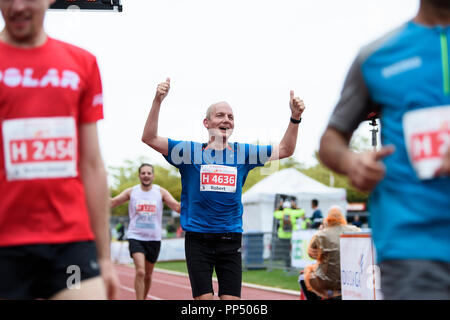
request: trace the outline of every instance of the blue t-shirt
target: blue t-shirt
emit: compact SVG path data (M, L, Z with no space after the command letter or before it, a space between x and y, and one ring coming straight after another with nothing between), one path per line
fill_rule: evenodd
M361 49L347 76L341 96L328 125L346 133L352 133L374 107L381 111L381 138L384 145L395 145L395 153L387 157L383 161L386 168L386 176L377 186L370 196L369 207L373 238L377 253L378 261L393 259L426 259L450 262L450 177L424 179L420 179L412 164L405 141L404 120L406 114L420 110L428 112L439 107L450 108L450 85L449 52L450 26L427 27L411 21L376 41ZM425 115L422 122L430 121Z
M320 209L316 209L313 213L312 218L313 226L314 228L318 228L322 222L323 218L323 217L322 213Z
M180 217L181 227L186 231L206 233L222 233L231 232L242 233L242 220L243 206L241 200L243 186L250 170L258 166L263 166L271 156L272 147L247 144L232 143L222 151L208 149L205 144L186 141L177 141L168 139L169 146L168 151L168 156L164 156L167 161L179 169L181 176L182 189L181 198L181 213Z

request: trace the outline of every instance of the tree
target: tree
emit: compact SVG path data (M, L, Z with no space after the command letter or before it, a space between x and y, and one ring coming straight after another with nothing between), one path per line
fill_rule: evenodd
M316 165L300 171L306 175L328 186L346 189L347 197L347 202L366 202L368 197L368 193L361 192L354 188L350 183L349 179L344 175L337 174L321 163L318 157L318 153L316 150L315 157L318 162Z

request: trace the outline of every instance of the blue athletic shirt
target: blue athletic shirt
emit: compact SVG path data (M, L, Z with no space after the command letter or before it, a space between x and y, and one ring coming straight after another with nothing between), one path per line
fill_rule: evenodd
M241 200L243 186L250 170L258 166L263 166L271 156L272 147L248 144L230 143L226 149L219 151L207 148L206 144L187 141L177 141L168 139L168 156L163 156L167 161L179 169L181 176L182 189L181 198L181 213L180 217L181 227L186 231L205 233L242 233L242 222L243 206Z
M450 33L450 26L427 27L411 21L376 41L361 49L346 78L340 99L329 122L329 126L346 133L351 133L375 106L381 110L381 137L383 145L395 145L395 153L383 160L386 167L386 176L377 186L370 196L369 206L373 240L377 251L377 261L392 259L426 259L450 262L450 177L420 179L414 169L407 150L403 122L405 114L423 111L430 112L438 107L446 109L447 140L449 136L450 118L448 118L450 105L449 45ZM416 122L418 127L426 124L429 120L426 116L421 115L420 121Z

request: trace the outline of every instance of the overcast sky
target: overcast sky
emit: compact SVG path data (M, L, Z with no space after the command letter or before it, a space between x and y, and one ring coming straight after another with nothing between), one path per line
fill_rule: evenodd
M103 81L105 119L99 123L100 140L103 158L107 166L120 166L126 159L135 160L142 155L154 163L169 166L161 156L141 142L142 132L157 85L167 77L171 78L171 90L163 105L160 115L159 134L171 138L207 142L207 132L202 123L207 107L214 102L225 100L232 106L235 116L235 130L230 140L244 142L279 143L288 124L290 113L288 102L290 89L305 101L306 106L294 158L307 164L314 164L313 156L341 90L346 73L360 47L412 18L418 10L419 0L308 0L159 0L122 0L124 12L92 12L52 11L47 13L46 28L49 35L85 48L97 56ZM360 134L370 137L368 124L359 127Z

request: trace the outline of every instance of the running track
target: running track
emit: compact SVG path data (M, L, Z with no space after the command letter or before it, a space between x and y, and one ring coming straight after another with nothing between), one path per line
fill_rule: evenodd
M151 287L147 298L150 300L192 300L191 288L188 276L183 274L159 269L155 268ZM275 289L246 284L244 283L242 287L242 299L247 300L299 300L299 292L288 290ZM120 289L118 299L123 300L135 300L134 279L135 270L133 266L116 264L115 267L120 280ZM217 295L218 289L217 283L215 280L213 284L215 295L215 299L218 299Z

